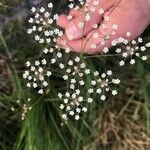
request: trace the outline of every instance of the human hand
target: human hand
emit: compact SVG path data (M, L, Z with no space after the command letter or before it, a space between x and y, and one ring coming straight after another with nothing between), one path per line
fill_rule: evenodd
M85 17L86 18L82 11L83 10L76 10L72 9L69 14L73 18L70 20L67 19L67 16L63 15L60 16L57 22L57 24L61 27L65 29L65 35L59 38L58 37L57 43L65 48L69 47L72 51L85 53L92 54L96 53L101 52L104 47L111 47L111 42L115 39L119 38L120 37L125 38L126 36L126 32L131 32L131 36L127 39L130 40L134 39L137 37L142 33L149 24L150 22L150 15L149 17L150 9L150 1L148 0L131 0L133 1L125 0L90 0L92 1L87 0L87 2L85 5L85 10L86 8L91 19L86 21L86 24L85 21ZM92 28L94 24L99 24L99 27L96 29ZM112 30L117 27L119 28L115 31ZM84 26L83 28L83 22L84 24L85 22ZM97 1L97 5L95 5L96 3ZM104 9L104 14L103 12Z

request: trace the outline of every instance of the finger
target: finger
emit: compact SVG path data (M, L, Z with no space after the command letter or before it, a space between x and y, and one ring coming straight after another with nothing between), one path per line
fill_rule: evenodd
M57 38L57 45L63 48L64 49L65 49L69 48L71 51L76 52L81 52L82 50L81 51L82 47L82 40L79 40L69 41L67 37L66 36L62 36L62 37Z
M75 18L81 15L82 14L81 10L77 9L79 10L73 9L71 9L69 13L70 16L72 16L72 18Z
M69 23L72 19L77 17L81 15L82 14L80 10L71 9L69 13L69 16L63 14L58 17L57 22L56 22L59 27L60 25L60 27L65 29L68 25Z
M96 24L97 24L101 21L102 17L103 16L101 16L97 13L89 13L85 15L84 14L74 19L70 22L66 28L66 32L65 32L67 37L71 37L71 40L79 39L79 38L83 37L89 32L93 29L93 25Z
M58 18L56 24L57 22L57 25L63 28L66 28L64 27L68 26L69 22L69 20L68 20L66 15L60 15Z

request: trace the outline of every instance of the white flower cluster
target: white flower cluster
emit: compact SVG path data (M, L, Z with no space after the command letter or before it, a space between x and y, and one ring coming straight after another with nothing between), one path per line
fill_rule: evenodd
M48 85L48 82L47 82L49 78L52 74L53 73L49 70L47 70L48 68L46 66L47 64L47 63L46 59L42 59L41 62L37 60L35 61L34 65L31 65L30 61L27 61L26 63L26 67L29 69L25 71L23 75L23 78L27 80L28 81L27 83L27 87L33 87L34 89L38 89L38 93L41 94L45 93L44 92L44 89L47 89ZM46 67L46 69L44 68Z
M32 109L32 107L30 103L31 99L32 98L29 98L25 101L27 102L22 104L20 100L17 100L16 103L20 105L18 106L23 106L20 108L16 108L13 106L11 107L11 111L14 111L12 112L17 111L21 111L21 120L25 120L25 119L27 115Z
M65 70L65 75L63 75L63 79L65 80L69 80L71 84L70 85L70 89L74 89L75 87L74 83L75 85L78 81L79 85L83 85L85 84L83 78L86 75L90 74L90 68L89 70L84 62L83 63L80 57L78 56L74 58L74 60L69 60L66 65L65 65L61 63L60 62L59 66L63 71L64 72Z
M42 7L38 10L33 7L31 10L35 15L29 19L29 23L33 25L27 32L30 34L33 33L35 34L35 40L40 43L44 43L48 44L49 48L43 48L44 59L40 60L36 60L33 66L28 60L26 63L27 70L23 73L23 78L27 80L27 87L32 87L36 89L40 95L48 91L49 84L49 79L52 74L51 67L52 64L55 64L55 68L57 68L57 75L62 73L62 77L67 84L66 89L67 90L57 94L61 102L60 109L63 111L62 118L66 120L72 116L75 120L79 120L81 116L81 112L86 112L88 103L92 103L96 94L102 101L106 100L107 94L106 96L107 91L113 95L117 95L117 90L113 88L120 83L120 80L113 77L111 69L104 73L100 73L97 71L91 71L88 66L85 58L81 53L77 56L71 56L70 53L71 47L65 49L65 53L63 54L60 47L56 43L56 38L62 36L63 32L53 26L59 15L56 14L52 16L51 11L52 13L53 4L49 3L46 9ZM127 40L121 37L112 41L110 45L115 46L115 55L124 59L119 62L120 66L124 65L126 61L130 59L130 64L135 64L135 57L142 58L140 59L145 60L148 58L145 56L141 56L141 52L145 51L150 46L150 42L142 46L141 45L143 41L142 38L138 38L138 41L134 40L130 42L127 39L131 36L131 32L126 32ZM87 43L91 38L100 39L98 44L94 44L94 43L90 45L91 49L96 49L100 45L103 46L107 41L111 39L111 36L116 35L118 27L118 24L112 24L111 28L112 29L108 28L109 16L105 16L103 24L101 25L104 31L105 35L100 32L99 30L95 30L93 35L87 39ZM96 7L99 3L99 0L93 0L93 6L87 5L92 0L87 0L86 6L83 10L86 12L84 14L85 22L80 22L77 24L78 28L83 29L87 21L91 20L91 16L88 10L89 8L91 12L96 12ZM69 0L69 8L79 9L79 6L76 6L74 0ZM100 54L100 57L105 54L110 52L108 47L103 47L103 54ZM101 15L105 12L102 8L97 11ZM62 40L62 46L67 46L67 41ZM84 4L83 0L78 0L80 5L83 6ZM92 29L97 29L99 25L94 24ZM72 35L68 35L68 39L71 40L72 39ZM68 19L73 19L69 14ZM87 86L87 79L90 79ZM46 55L50 53L50 57ZM90 87L86 89L85 87Z
M88 103L92 103L93 101L93 95L98 94L100 94L100 99L102 100L106 100L106 96L105 92L109 92L110 91L112 95L117 95L117 90L113 90L112 87L113 86L112 84L116 85L120 83L120 81L119 79L111 78L112 74L112 72L113 71L109 70L105 73L101 74L101 76L100 76L98 71L95 71L93 77L93 79L90 84L91 85L91 89L90 87L87 92L85 91L83 92L88 93L89 97L81 96L82 90L84 88L80 87L85 84L85 87L86 85L87 84L83 82L84 84L77 84L77 86L75 86L75 83L80 83L80 81L77 82L74 78L72 79L69 78L67 79L71 81L71 85L69 91L70 92L65 92L64 96L62 93L58 93L58 97L60 98L63 103L60 104L60 108L64 113L62 114L62 118L66 120L68 120L69 116L74 116L74 117L77 121L80 117L80 113L82 112L86 112L87 111L87 107L86 107Z
M43 51L44 57L48 57L49 62L52 64L54 64L58 61L63 58L63 54L60 49L59 49L57 45L53 48L53 47L48 48L44 48ZM48 55L49 54L51 55Z
M83 112L87 112L87 107L83 105L87 105L86 104L85 102L88 100L84 99L84 97L80 95L80 91L81 90L77 89L71 92L67 92L63 95L60 93L58 93L58 97L64 102L60 104L60 109L64 111L65 113L62 114L62 118L66 120L68 119L68 116L75 116L73 117L77 120L79 120L80 116L80 113Z
M60 36L64 35L62 34L64 33L57 28L53 28L52 24L58 19L58 14L56 14L52 16L51 17L51 13L53 6L53 5L54 4L50 3L49 2L48 7L46 10L44 7L42 7L38 10L34 7L30 10L35 14L34 17L29 18L28 22L31 24L32 24L32 28L29 28L27 32L29 34L33 33L35 34L34 36L35 40L39 42L40 43L49 43L54 42L57 40L54 37L55 35Z
M106 98L105 92L106 92L110 91L112 94L113 95L117 95L117 90L113 90L111 86L111 84L119 84L120 82L120 80L118 79L110 78L111 75L112 77L112 72L113 71L109 70L105 73L102 73L101 76L100 76L98 71L95 71L94 74L95 79L91 81L92 88L91 88L87 91L91 94L96 93L101 95L100 99L103 100L107 99Z
M136 40L132 40L130 43L127 39L121 38L118 39L113 41L114 45L117 45L118 43L118 48L116 48L116 53L121 55L123 58L124 59L120 61L119 64L121 66L125 65L126 60L127 60L131 63L129 64L135 64L136 60L134 59L137 57L144 61L148 60L147 59L147 56L143 55L142 56L142 52L146 51L150 46L150 42L145 44L146 45L142 45L143 41L144 40L140 37ZM130 37L132 33L128 32L126 34L127 37ZM119 45L120 44L122 45Z

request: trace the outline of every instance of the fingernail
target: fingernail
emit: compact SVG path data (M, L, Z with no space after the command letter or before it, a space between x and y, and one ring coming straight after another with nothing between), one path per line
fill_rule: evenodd
M79 38L81 35L81 34L78 29L76 25L72 22L71 22L66 29L66 34L68 39L71 40Z

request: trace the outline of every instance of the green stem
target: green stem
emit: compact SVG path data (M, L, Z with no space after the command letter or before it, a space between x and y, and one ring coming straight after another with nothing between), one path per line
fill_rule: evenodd
M4 44L5 52L6 52L9 59L12 60L12 56L11 53L10 53L6 43L0 30L0 38L2 42L3 46Z

